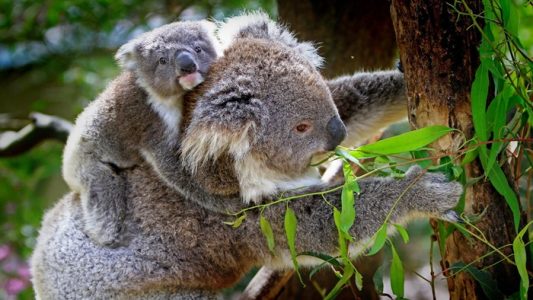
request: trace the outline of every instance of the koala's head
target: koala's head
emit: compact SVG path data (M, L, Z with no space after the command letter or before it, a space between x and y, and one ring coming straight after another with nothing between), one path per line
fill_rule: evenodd
M276 33L286 30L260 14L259 20L244 27L226 49L223 56L214 63L206 81L199 89L195 107L182 144L183 157L192 170L209 161L213 162L222 154L230 154L235 164L235 171L244 200L253 201L268 194L284 189L294 188L307 182L314 184L318 178L316 174L311 172L309 165L313 155L334 149L345 137L346 131L334 104L328 87L316 68L316 51L302 51L294 46L300 46L289 32L291 44L279 38L279 34L268 33L275 26Z
M177 22L165 25L143 34L120 47L115 57L123 69L132 71L136 74L138 81L149 93L154 94L160 98L165 98L182 95L185 90L190 90L203 81L209 67L219 54L218 40L214 36L216 25L207 21L187 21L183 22Z

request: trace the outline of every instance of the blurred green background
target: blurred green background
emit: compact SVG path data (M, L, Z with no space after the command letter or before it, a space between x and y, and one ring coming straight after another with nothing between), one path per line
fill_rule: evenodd
M0 131L17 129L28 123L29 113L34 111L58 116L73 121L75 117L105 86L119 71L113 59L114 52L118 46L137 34L171 21L197 19L212 17L220 20L247 10L263 9L273 16L278 14L275 0L246 1L242 0L158 1L124 0L120 1L98 0L53 1L0 0ZM0 299L33 299L29 277L27 260L32 251L44 211L68 191L61 177L60 169L63 144L55 141L47 141L32 150L21 155L10 157L0 157ZM524 9L523 23L520 34L525 45L533 45L533 11ZM424 242L422 246L413 241L414 247L427 254L429 229L426 223L414 229Z
M113 59L116 48L137 34L171 21L210 18L220 19L236 14L244 10L262 9L275 16L276 11L275 0L243 1L239 0L223 1L216 0L188 1L94 0L54 1L0 0L0 131L17 129L26 123L30 112L40 112L57 116L73 121L86 105L102 91L108 82L118 75L119 71ZM61 155L64 144L54 141L46 141L30 151L14 157L0 157L0 299L33 299L29 276L27 261L34 245L44 211L68 191L61 177Z

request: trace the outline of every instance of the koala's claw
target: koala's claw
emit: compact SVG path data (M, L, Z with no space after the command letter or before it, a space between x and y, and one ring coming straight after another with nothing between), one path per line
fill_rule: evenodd
M464 220L453 210L449 210L443 213L440 218L443 220L454 223L459 223L463 224L464 222Z
M105 247L112 248L116 248L120 246L122 242L120 229L114 228L111 231L109 227L107 230L96 230L98 229L89 230L88 234L95 243ZM106 227L101 227L104 228Z

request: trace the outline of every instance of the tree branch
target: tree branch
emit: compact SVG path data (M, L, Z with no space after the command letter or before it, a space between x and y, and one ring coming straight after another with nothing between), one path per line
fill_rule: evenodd
M72 129L73 125L68 121L55 116L47 115L39 113L31 113L30 115L31 123L17 131L6 131L0 134L0 157L7 157L19 155L30 150L45 140L50 139L56 140L65 143Z
M293 275L294 271L291 270L287 271L276 271L269 268L263 266L256 274L248 285L243 293L239 299L244 300L260 299L267 300L276 299L279 294Z

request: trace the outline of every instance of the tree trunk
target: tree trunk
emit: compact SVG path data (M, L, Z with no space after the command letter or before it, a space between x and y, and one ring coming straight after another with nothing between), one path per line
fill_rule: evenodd
M394 32L390 15L390 3L385 0L368 1L360 0L340 0L332 1L305 0L293 1L278 1L278 9L280 21L288 25L289 29L297 34L298 39L314 42L319 46L319 52L325 59L325 67L322 71L323 75L328 78L346 74L350 74L363 69L367 70L391 68L394 62L396 51ZM287 277L279 274L273 274L267 269L261 269L253 283L263 287L249 286L242 299L322 299L321 295L308 279L309 273L303 270L303 276L307 287L303 288L297 277L293 276L287 284ZM355 263L356 267L363 275L363 290L358 292L356 288L343 290L337 299L354 299L354 292L359 299L379 299L372 281L373 275L381 263L382 255L378 254L372 257L365 257L358 259ZM321 287L330 290L337 283L338 279L329 269L325 268L317 273L312 280ZM273 289L280 293L273 293Z
M324 57L326 62L323 74L329 78L340 75L349 74L362 69L368 70L391 67L396 53L396 47L393 27L390 16L390 1L382 0L367 1L361 0L339 0L331 1L309 0L288 0L286 1L278 1L278 11L281 22L287 24L292 31L297 33L298 39L316 42L319 47L319 53Z
M469 17L463 16L459 19L451 3L435 0L392 0L392 15L401 59L404 69L409 102L409 121L414 128L438 124L456 128L465 133L467 140L473 136L473 128L470 101L470 90L479 61L478 47L480 43L480 34L472 25ZM446 248L441 264L448 281L450 299L484 299L485 297L478 283L464 271L454 276L447 269L456 262L475 262L473 266L479 269L485 268L498 283L499 289L506 294L510 294L518 290L520 280L515 267L504 262L497 263L502 257L494 255L478 259L491 250L483 243L475 239L469 241L457 230L446 241ZM493 188L490 183L481 180L466 190L466 210L478 214L485 211L481 221L476 225L491 243L497 247L510 244L516 235L514 230L512 214L505 201ZM463 140L461 134L453 133L432 145L442 153L452 153L458 150ZM466 173L469 178L481 177L484 173L478 160L466 167ZM467 0L466 2L476 15L483 11L481 1ZM503 251L508 256L513 249L507 246ZM464 7L457 3L459 9L464 11Z

